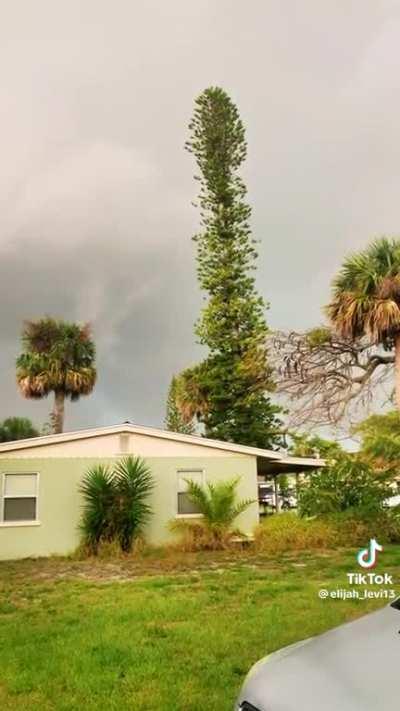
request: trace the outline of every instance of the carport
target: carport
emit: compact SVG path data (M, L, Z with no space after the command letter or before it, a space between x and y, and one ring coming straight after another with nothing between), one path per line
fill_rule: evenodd
M279 513L279 476L282 474L292 474L296 475L296 480L297 484L301 474L306 474L311 471L320 469L325 466L325 460L317 458L303 458L287 456L277 452L277 458L272 460L261 456L257 458L257 471L259 484L268 479L273 479L274 499L275 512Z

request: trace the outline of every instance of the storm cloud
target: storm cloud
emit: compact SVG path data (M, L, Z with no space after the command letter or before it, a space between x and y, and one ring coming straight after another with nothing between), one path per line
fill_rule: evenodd
M2 0L0 11L0 42L1 150L0 179L1 417L18 414L32 417L39 425L46 417L52 403L25 402L15 386L14 363L23 319L47 315L92 322L98 351L99 380L94 394L67 408L67 428L108 424L128 419L142 424L161 425L170 375L201 357L192 329L202 304L195 273L195 250L191 238L198 228L198 213L191 204L196 194L193 159L183 149L195 97L208 85L222 85L237 103L247 130L248 158L244 172L253 211L252 224L259 246L258 288L271 304L267 319L274 328L303 328L319 323L332 277L346 251L361 247L376 234L399 234L400 96L400 3L388 0L325 0L253 0L249 3L221 0L124 1Z

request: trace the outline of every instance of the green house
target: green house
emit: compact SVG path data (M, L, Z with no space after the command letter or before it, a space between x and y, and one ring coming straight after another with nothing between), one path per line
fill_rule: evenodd
M129 455L141 456L151 469L155 484L151 502L153 513L146 534L149 544L164 544L172 539L167 524L174 518L198 516L187 497L185 479L195 479L200 482L215 481L240 476L238 494L239 498L252 498L255 502L238 518L238 525L245 534L251 535L259 520L258 479L264 476L277 476L280 472L302 470L322 465L317 460L292 458L282 453L125 423L121 425L70 432L0 444L0 560L71 553L79 543L79 526L82 504L79 486L85 471L96 463L111 463L117 459Z

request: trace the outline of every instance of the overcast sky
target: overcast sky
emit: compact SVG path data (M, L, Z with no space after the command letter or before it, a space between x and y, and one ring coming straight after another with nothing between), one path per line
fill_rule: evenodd
M347 250L364 246L374 235L400 233L400 2L396 0L181 0L35 0L2 0L0 4L0 176L1 320L1 417L25 414L41 425L53 403L25 401L16 390L14 365L23 319L47 315L92 322L98 351L99 382L93 395L67 406L67 429L129 420L157 426L163 422L166 391L172 374L196 361L199 356L192 329L202 303L195 275L195 252L191 237L198 227L198 214L191 204L196 194L193 159L183 148L195 97L210 84L223 86L237 104L247 130L248 158L244 173L253 210L252 226L261 243L257 285L271 306L267 316L271 327L302 328L318 324L329 293L329 282Z

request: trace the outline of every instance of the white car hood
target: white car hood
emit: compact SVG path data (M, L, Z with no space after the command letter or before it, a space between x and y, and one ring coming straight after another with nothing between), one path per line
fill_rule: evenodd
M389 606L384 609L330 631L322 635L291 646L271 655L253 667L242 690L240 701L246 700L261 711L395 711L399 708L400 682L400 611Z

